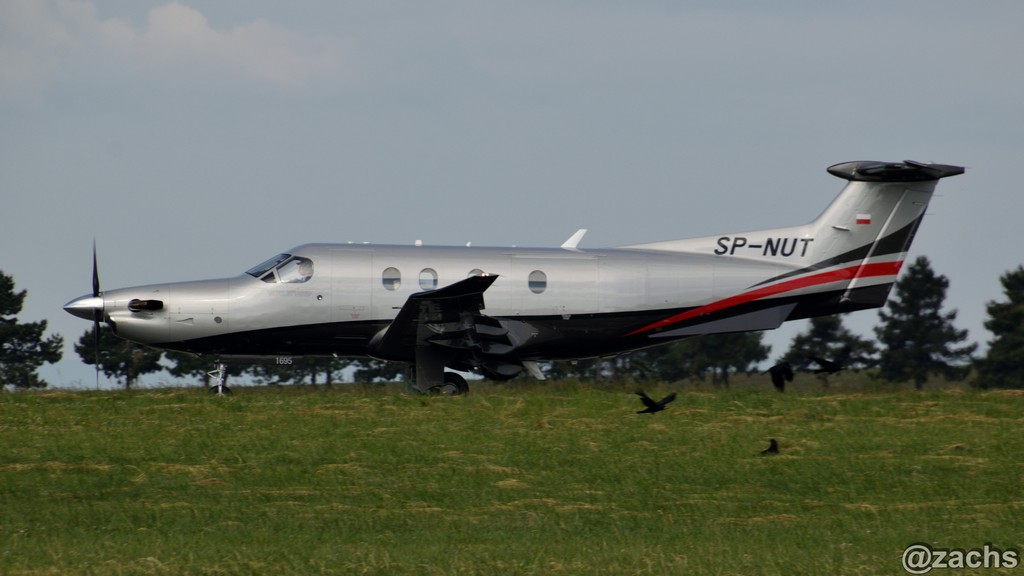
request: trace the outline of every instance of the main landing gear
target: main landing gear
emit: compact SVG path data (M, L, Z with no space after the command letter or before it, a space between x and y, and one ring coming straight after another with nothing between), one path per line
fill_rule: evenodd
M412 376L410 390L427 394L459 395L467 393L469 388L465 379L457 373L446 371L446 365L453 359L453 354L430 346L417 346L416 351L415 361L407 364L406 376Z
M418 393L454 396L468 393L469 387L464 377L455 372L445 371L443 364L414 363L408 362L404 374L405 380L408 384L408 391Z

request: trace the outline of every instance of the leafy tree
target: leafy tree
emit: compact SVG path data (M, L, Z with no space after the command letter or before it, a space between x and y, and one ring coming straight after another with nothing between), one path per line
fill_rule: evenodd
M763 332L739 333L712 334L690 338L671 344L665 354L656 359L656 371L661 378L668 380L677 380L683 378L703 378L710 374L712 384L728 387L730 372L748 372L758 363L768 358L770 347L762 344Z
M1005 302L990 301L986 306L989 318L984 325L993 334L994 339L990 341L986 357L978 362L978 378L976 385L983 387L1024 388L1024 265L1003 275L1000 279L1007 298Z
M810 359L811 356L827 359L841 361L845 368L857 370L874 366L878 363L874 357L877 353L877 348L874 343L856 335L844 326L840 315L831 315L811 318L808 330L794 336L789 349L780 360L789 362L795 370L811 371L820 367L817 363ZM823 385L828 386L828 373L820 373Z
M604 365L603 359L590 358L571 361L554 361L546 364L543 369L546 378L553 380L572 378L596 378L601 375Z
M341 371L342 372L358 361L354 358L332 357L322 357L318 358L305 358L302 365L306 370L310 384L315 385L322 383L328 387L339 380ZM398 369L401 370L401 365L398 365Z
M21 312L27 291L15 292L13 278L0 272L0 387L10 384L17 388L41 388L46 386L46 382L39 379L36 372L43 363L56 363L62 358L63 337L56 335L43 339L47 324L45 320L29 323L17 323L16 316Z
M581 359L570 361L554 361L541 364L541 368L546 378L553 380L572 378L591 381L595 379L602 379L610 382L633 381L643 381L657 379L656 361L664 355L671 346L657 346L655 347L607 357Z
M98 362L100 370L110 378L122 378L126 389L130 389L142 374L161 371L163 368L160 363L162 352L130 342L116 336L108 326L102 325L99 331L99 355ZM88 329L75 345L75 350L86 365L97 365L95 354L93 329Z
M666 381L677 381L685 379L701 379L702 375L696 366L700 363L694 359L694 343L686 340L682 340L671 344L634 352L631 356L639 355L643 360L643 362L633 362L646 368L645 373Z
M771 346L766 346L762 343L763 337L763 332L716 334L693 339L693 344L700 353L698 357L703 359L703 363L697 365L698 370L712 373L712 383L720 382L728 388L730 371L739 372L749 372L754 369L758 363L767 359L771 350Z
M651 361L654 356L654 351L663 349L665 347L656 347L652 349L641 350L609 357L604 360L604 373L612 382L620 382L624 380L637 381L649 381L657 378Z
M353 359L345 358L317 357L296 357L292 364L265 364L252 366L249 371L260 381L269 385L275 385L293 383L298 384L307 383L313 385L320 383L330 385L338 379L338 374L353 363Z
M383 381L395 381L404 371L404 365L400 362L389 362L370 358L354 362L357 368L354 374L355 381L364 383Z
M247 372L252 375L257 383L268 385L280 385L293 383L297 380L301 381L303 374L298 373L296 369L296 364L285 365L275 364L254 364L247 369Z
M882 324L874 330L882 347L879 362L881 379L897 382L912 380L916 389L921 389L931 374L941 374L951 380L961 380L969 373L971 356L978 345L959 345L967 339L967 330L957 330L953 325L956 315L955 310L943 314L942 308L949 283L946 277L934 273L927 258L922 255L914 261L905 274L895 285L895 294L890 299L885 309L878 311Z

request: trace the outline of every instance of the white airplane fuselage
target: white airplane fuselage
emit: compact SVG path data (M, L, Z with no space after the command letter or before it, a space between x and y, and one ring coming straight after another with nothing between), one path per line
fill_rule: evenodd
M267 283L247 274L226 279L176 283L104 291L105 319L114 325L118 335L137 342L201 353L295 355L311 354L367 354L369 339L393 320L410 295L448 285L475 274L498 276L485 295L488 316L535 322L555 330L571 330L579 322L582 332L572 336L588 342L562 342L552 349L523 347L530 357L577 357L580 348L591 349L584 357L614 352L620 347L601 324L613 324L632 329L657 320L667 310L677 310L733 294L756 281L795 269L782 263L748 262L734 269L735 263L717 262L716 256L622 249L577 251L561 249L538 249L467 247L418 247L310 244L290 249L287 254L315 261L314 275L305 283ZM162 310L132 312L127 307L133 299L164 301ZM323 337L292 340L279 338L267 333L322 332ZM585 338L588 332L602 332L595 338Z

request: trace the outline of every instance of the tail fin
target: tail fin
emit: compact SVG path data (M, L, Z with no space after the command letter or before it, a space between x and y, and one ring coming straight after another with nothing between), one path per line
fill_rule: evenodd
M818 218L806 225L735 234L630 246L625 248L709 254L733 261L747 262L750 274L769 278L752 285L739 285L747 275L733 271L724 276L715 264L715 298L723 298L708 308L724 308L723 303L734 304L785 300L795 305L787 311L787 320L879 307L884 304L920 223L938 180L964 173L963 167L908 161L893 163L864 161L838 164L828 168L828 172L849 182Z
M804 257L803 267L785 275L794 276L814 271L827 274L845 282L845 287L836 303L842 312L883 306L906 256L939 179L964 173L963 167L937 164L925 164L908 160L901 163L849 162L831 166L827 172L849 181L840 194L818 218L806 226L806 232L816 245ZM808 304L795 311L796 317L805 317L823 313Z

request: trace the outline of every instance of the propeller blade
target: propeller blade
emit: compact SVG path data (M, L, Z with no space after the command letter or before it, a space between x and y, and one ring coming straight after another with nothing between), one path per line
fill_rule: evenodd
M94 308L93 313L94 358L96 385L97 389L99 388L100 372L100 332L101 310ZM101 295L99 276L98 272L96 242L94 238L93 244L92 281L92 293L93 297L97 297Z
M92 294L95 298L100 295L100 285L98 272L97 257L96 243L94 238L93 246L92 278Z
M94 360L96 384L97 389L99 388L100 370L100 332L99 334L100 326L100 314L97 310L94 314L94 324L93 328L94 342Z

